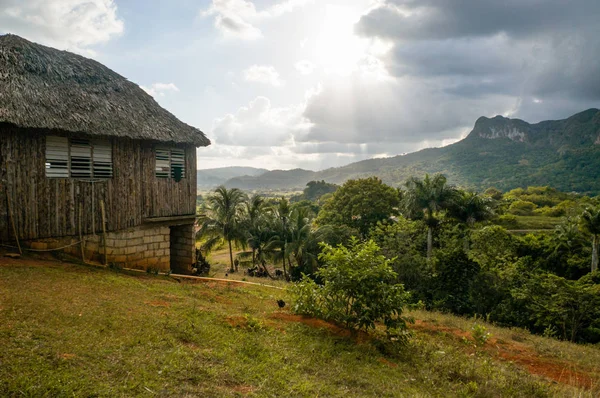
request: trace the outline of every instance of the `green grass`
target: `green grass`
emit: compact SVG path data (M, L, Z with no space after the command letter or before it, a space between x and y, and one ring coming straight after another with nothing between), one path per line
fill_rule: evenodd
M544 379L530 374L519 365L496 358L493 347L477 347L468 339L452 334L451 328L468 330L474 321L433 313L415 311L414 316L447 329L416 330L407 347L395 350L375 339L354 339L333 326L296 317L277 307L276 299L289 300L284 291L257 286L205 283L179 283L167 277L122 273L57 262L0 259L0 396L51 397L74 396L118 397L122 396L295 397L379 397L424 396L498 397L594 396L599 392L595 380L591 390L551 383ZM600 354L597 348L578 346L531 336L525 332L497 329L487 325L493 335L508 340L516 333L532 349L549 350L550 358L568 360L575 369L592 367L596 378Z

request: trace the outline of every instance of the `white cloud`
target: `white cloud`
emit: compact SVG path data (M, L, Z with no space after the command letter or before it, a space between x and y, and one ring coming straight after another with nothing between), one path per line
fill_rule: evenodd
M295 135L305 134L310 126L302 115L304 111L304 104L273 108L269 99L265 97L258 97L245 106L241 107L235 114L228 114L221 118L216 118L213 123L211 135L217 145L242 145L256 147L263 147L282 146L294 141Z
M307 60L303 60L298 62L294 65L296 69L300 74L305 75L309 75L314 71L315 67L315 65L311 62Z
M122 33L124 28L124 22L117 17L117 6L113 0L0 0L0 32L13 33L34 41L60 48L78 52L93 53L88 47L100 43L106 42Z
M225 37L249 40L260 38L262 34L261 30L254 25L261 20L278 17L308 3L313 0L288 0L274 5L261 11L257 11L255 5L252 1L242 0L212 0L211 6L199 14L204 17L214 16L214 22L215 26L221 33Z
M150 95L154 97L160 97L164 96L166 92L180 92L179 88L173 83L153 83L150 87L144 86L139 86Z
M284 83L281 79L279 74L273 66L263 65L252 65L243 72L245 81L247 81L263 83L272 85L276 87L282 86Z

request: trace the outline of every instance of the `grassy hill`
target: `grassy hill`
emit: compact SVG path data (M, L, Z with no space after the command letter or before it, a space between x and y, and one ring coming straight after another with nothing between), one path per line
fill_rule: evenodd
M228 181L226 185L247 189L278 188L286 190L301 187L311 180L320 180L340 184L349 179L360 178L374 175L380 177L385 183L395 186L402 184L409 176L421 176L425 173L444 173L451 183L467 188L482 190L492 186L503 190L534 185L550 185L564 192L574 191L596 195L600 193L600 109L590 109L563 120L541 122L533 125L519 119L509 119L499 116L490 119L483 117L476 121L473 131L464 139L454 144L441 148L431 148L405 155L381 159L371 159L336 168L316 172L298 171L285 172L274 178L268 173L255 177L241 177Z
M127 396L294 397L398 397L402 396L523 397L573 396L590 397L600 394L600 351L597 347L581 346L530 335L523 330L497 328L484 322L419 311L412 312L416 320L409 345L400 351L392 351L375 336L362 334L354 335L332 324L291 314L287 308L279 309L275 300L288 298L284 290L233 283L191 283L167 277L125 273L32 258L15 259L0 258L0 396L91 396L104 397ZM492 335L484 345L473 341L471 329L475 323L485 326Z

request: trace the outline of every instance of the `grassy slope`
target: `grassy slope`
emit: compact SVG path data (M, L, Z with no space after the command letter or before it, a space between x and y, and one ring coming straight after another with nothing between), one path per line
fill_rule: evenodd
M598 393L600 351L596 348L579 346L531 336L525 332L489 327L494 337L485 347L476 347L465 332L474 322L454 317L416 311L417 323L409 346L400 354L383 354L374 341L364 337L356 339L332 325L294 316L276 306L275 299L285 298L285 292L267 287L180 283L164 277L126 274L74 265L38 260L15 260L0 258L0 396L258 396L354 397L367 396L576 396L593 396ZM541 358L564 369L557 378L574 385L554 384L528 373L526 359L534 363ZM528 351L531 357L518 356ZM515 354L500 355L501 350Z

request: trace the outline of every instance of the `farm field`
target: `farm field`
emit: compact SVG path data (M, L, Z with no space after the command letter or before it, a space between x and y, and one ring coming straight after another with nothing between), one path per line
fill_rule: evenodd
M289 300L286 291L269 287L224 282L191 283L167 277L114 271L30 257L19 259L0 258L0 396L125 396L298 397L493 396L522 397L571 396L594 397L600 393L600 350L592 346L582 346L531 335L523 330L498 328L481 321L423 311L414 311L411 342L400 351L392 351L373 335L353 335L334 325L318 320L296 316L289 312L289 303L281 310L276 303L277 299ZM484 326L491 337L482 345L473 341L471 329L475 323Z

